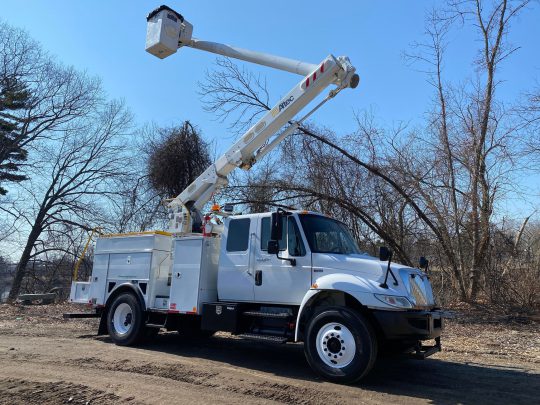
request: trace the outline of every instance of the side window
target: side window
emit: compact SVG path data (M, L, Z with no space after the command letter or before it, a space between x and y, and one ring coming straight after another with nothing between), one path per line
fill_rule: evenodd
M291 256L304 256L306 253L305 247L297 224L293 216L288 217L288 251Z
M243 218L241 219L231 219L229 223L228 229L227 242L226 248L227 252L247 251L249 243L250 218Z
M261 243L261 247L260 247L262 251L266 251L268 242L270 239L270 217L264 217L261 221L261 233L260 237ZM280 251L284 251L287 246L285 237L286 229L286 218L283 216L282 233L281 237L279 241L279 247Z

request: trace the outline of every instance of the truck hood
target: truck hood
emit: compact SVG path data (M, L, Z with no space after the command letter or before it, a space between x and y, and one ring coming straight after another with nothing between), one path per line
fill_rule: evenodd
M417 307L431 307L435 304L432 289L427 275L421 270L392 262L391 268L397 280L396 286L391 274L388 275L387 289L380 286L384 281L388 263L368 255L356 254L347 255L327 253L312 253L313 283L324 277L327 281L331 278L335 288L340 289L347 283L347 288L359 291L383 294L405 296Z

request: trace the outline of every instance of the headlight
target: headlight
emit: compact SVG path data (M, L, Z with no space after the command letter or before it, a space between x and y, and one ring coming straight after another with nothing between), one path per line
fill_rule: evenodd
M378 294L374 294L377 299L382 302L388 305L399 308L412 308L413 306L409 300L405 297L401 296L388 295Z

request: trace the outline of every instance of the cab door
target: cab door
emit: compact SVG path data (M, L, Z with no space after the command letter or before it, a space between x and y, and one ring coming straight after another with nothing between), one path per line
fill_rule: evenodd
M230 218L225 223L219 261L218 278L218 296L219 300L239 301L254 301L254 274L252 270L254 258L254 243L257 227L257 219L252 217Z
M270 237L270 216L258 217L258 229L255 248L254 275L255 282L254 293L256 302L299 305L311 285L311 256L307 250L296 219L293 215L283 217L282 235L279 241L280 250L279 256L283 258L292 258L296 260L295 267L288 260L278 259L275 254L267 254L267 244Z

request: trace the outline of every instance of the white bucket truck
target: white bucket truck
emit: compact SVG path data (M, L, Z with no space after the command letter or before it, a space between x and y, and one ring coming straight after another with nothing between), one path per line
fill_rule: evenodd
M213 207L211 214L200 214L217 189L227 184L227 175L236 168L248 169L302 123L315 110L344 89L357 87L359 79L347 57L329 56L316 65L191 38L193 27L180 14L164 5L148 15L146 50L162 59L183 47L196 48L300 74L304 78L281 101L252 127L221 157L169 204L170 228L167 233L159 231L127 234L102 235L96 242L92 275L88 282L73 281L70 300L75 303L91 304L101 319L99 333L108 334L118 345L131 345L163 328L193 337L209 336L216 331L226 331L246 338L278 343L303 342L306 357L313 370L328 380L349 383L364 377L374 365L379 348L391 344L412 350L417 357L424 358L440 350L440 336L443 324L442 311L436 307L427 272L391 262L391 252L382 247L378 259L361 252L347 227L339 221L315 212L279 210L275 212L233 216L228 208ZM335 86L317 106L300 119L293 118L330 84ZM426 347L420 342L435 339L435 345ZM84 314L66 314L67 317L82 317Z

